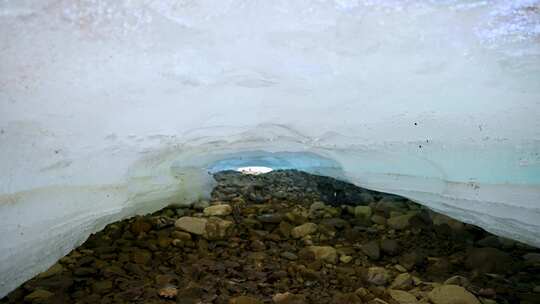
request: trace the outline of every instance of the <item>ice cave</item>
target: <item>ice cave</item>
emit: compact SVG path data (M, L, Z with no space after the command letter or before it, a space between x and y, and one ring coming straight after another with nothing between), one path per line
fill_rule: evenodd
M293 169L334 177L369 189L397 194L466 223L476 224L491 233L540 247L540 0L443 0L439 1L303 0L296 1L216 0L1 0L0 5L0 243L0 297L47 268L109 222L155 211L169 204L207 197L213 184L212 172L254 166L276 169Z

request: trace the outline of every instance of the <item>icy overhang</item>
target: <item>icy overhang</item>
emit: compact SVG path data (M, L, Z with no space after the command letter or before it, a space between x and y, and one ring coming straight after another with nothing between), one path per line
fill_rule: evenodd
M110 221L160 208L170 203L183 204L206 194L213 184L207 171L248 158L251 165L269 164L296 168L342 178L364 187L404 195L427 206L500 235L540 246L540 62L538 1L243 1L183 1L173 0L137 1L3 0L0 4L0 240L0 296L45 268Z

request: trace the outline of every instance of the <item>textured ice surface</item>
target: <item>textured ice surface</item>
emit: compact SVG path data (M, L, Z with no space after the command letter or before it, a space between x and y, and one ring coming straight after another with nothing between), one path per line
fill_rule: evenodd
M207 193L212 183L207 171L246 166L293 168L339 177L368 188L400 194L451 216L481 226L494 233L540 246L540 1L488 1L250 0L108 0L0 0L0 281L0 297L59 258L109 221L157 209L169 203L182 204Z

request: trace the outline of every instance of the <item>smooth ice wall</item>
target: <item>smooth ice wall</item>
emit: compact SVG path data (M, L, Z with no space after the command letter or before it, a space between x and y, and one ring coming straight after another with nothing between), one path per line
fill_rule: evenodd
M6 0L0 1L0 262L0 297L46 268L107 223L139 213L151 212L168 204L183 204L207 195L213 183L207 171L239 165L269 164L276 168L294 168L342 178L368 188L400 194L449 215L480 226L496 234L540 246L540 92L539 1L295 1L231 0L209 1L153 0Z

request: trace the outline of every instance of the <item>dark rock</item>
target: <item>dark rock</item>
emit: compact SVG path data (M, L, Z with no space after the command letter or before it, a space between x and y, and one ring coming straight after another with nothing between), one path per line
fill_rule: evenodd
M512 269L513 260L508 254L500 250L494 248L486 247L481 248L472 248L467 251L467 257L464 265L470 269L474 269L479 271L483 273L505 273Z
M386 239L385 239L380 242L380 249L381 249L383 253L393 256L396 255L400 252L400 248L398 243L396 240Z
M380 250L379 245L377 241L372 241L368 243L363 245L362 245L361 249L370 259L374 260L378 260L380 257Z

